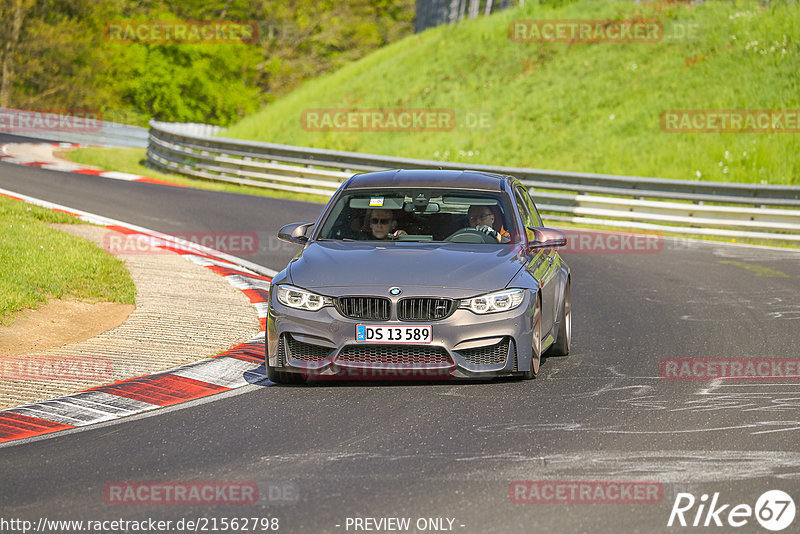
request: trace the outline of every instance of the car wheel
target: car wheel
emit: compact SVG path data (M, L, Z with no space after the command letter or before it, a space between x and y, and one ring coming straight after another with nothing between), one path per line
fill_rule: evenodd
M569 354L571 341L571 301L570 282L568 278L564 291L564 300L559 318L560 327L558 337L556 341L548 352L549 355L558 356L565 356Z
M541 299L537 293L537 301L535 306L533 322L534 320L532 347L532 354L530 367L528 371L524 371L521 375L522 379L527 380L533 379L537 377L540 365L541 357L541 317L542 313L541 304Z

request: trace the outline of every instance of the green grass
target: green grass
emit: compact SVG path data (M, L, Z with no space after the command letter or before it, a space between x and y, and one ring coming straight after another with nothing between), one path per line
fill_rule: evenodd
M15 313L27 308L34 308L52 298L63 298L68 297L99 301L134 303L136 288L123 262L115 258L93 243L51 228L47 223L75 223L79 219L65 214L49 210L4 197L0 197L0 324L8 324Z
M692 248L688 240L709 241L714 242L764 246L781 248L798 249L800 245L795 241L768 240L748 238L733 238L700 234L681 234L667 231L649 230L644 230L619 226L613 226L613 221L607 226L551 220L549 222L546 214L542 214L543 224L547 227L563 230L574 229L594 230L612 232L660 236L664 238L677 238L677 247Z
M107 170L111 170L146 176L152 178L180 184L198 189L282 198L321 203L327 202L328 197L299 193L286 192L223 182L192 178L177 174L163 173L146 166L146 148L83 148L69 151L65 153L66 158L74 162L98 167Z
M672 109L800 109L800 4L775 0L762 9L757 1L711 1L697 6L660 2L582 1L555 8L529 1L523 6L455 25L443 26L403 39L329 75L314 80L231 127L224 136L304 146L477 164L489 164L669 178L800 185L800 133L665 133L660 128L661 112ZM511 21L523 19L625 19L655 18L666 24L693 24L694 38L654 43L583 43L565 44L512 42L508 36ZM450 132L315 132L302 129L302 111L317 108L453 109L460 122L471 112L490 118L489 128L471 128L462 123Z

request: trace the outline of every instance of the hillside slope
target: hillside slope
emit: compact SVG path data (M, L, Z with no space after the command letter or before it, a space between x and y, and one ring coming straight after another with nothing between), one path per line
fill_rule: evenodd
M800 133L671 133L663 130L660 119L665 110L800 110L800 4L775 1L765 8L753 1L711 2L696 6L583 0L556 9L529 1L521 7L452 26L439 27L399 41L329 75L314 80L230 128L226 136L296 145L452 161L658 177L785 184L800 183ZM516 42L508 37L511 22L532 19L609 20L654 19L664 24L666 38L658 42L546 43ZM445 131L310 131L307 112L316 109L414 109L445 110L455 115L456 127Z

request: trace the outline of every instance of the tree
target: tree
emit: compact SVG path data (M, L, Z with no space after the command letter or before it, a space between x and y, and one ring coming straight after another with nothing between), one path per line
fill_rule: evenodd
M33 5L34 0L11 0L11 4L0 5L0 21L3 21L0 37L0 45L2 49L2 68L0 72L1 79L0 84L0 107L7 107L11 105L11 91L14 80L15 58L17 46L19 42L21 30L27 13Z
M105 116L142 124L152 117L173 121L195 121L227 124L256 109L261 104L296 87L305 80L338 67L411 32L414 0L186 0L177 4L158 0L0 0L0 105L31 109L96 111ZM252 44L120 42L109 38L108 24L134 20L150 22L176 19L186 21L258 22L259 40Z

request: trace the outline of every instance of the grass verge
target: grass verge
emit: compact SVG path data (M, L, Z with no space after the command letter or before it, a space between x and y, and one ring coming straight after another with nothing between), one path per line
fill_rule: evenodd
M437 27L393 43L333 73L315 79L228 129L224 136L292 145L477 164L488 164L651 177L777 184L800 184L800 136L786 126L782 133L672 133L662 128L661 114L668 110L796 110L800 107L800 6L797 2L738 0L689 4L671 1L644 2L531 0L522 6L457 24ZM514 21L544 19L579 20L656 20L665 26L664 39L658 42L543 43L515 42L508 35ZM309 119L321 110L443 110L455 113L455 127L441 131L370 129L344 122L338 127L321 119L312 124Z
M68 215L0 196L0 286L0 325L9 323L15 313L27 308L34 308L52 298L63 298L67 297L134 304L136 289L130 274L122 261L109 254L93 243L67 234L50 227L47 223L77 223L78 219Z

